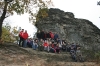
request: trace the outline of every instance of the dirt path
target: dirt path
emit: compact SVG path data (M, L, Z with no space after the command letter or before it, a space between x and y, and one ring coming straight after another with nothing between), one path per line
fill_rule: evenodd
M100 66L100 65L95 64L97 63L89 62L80 63L78 62L60 62L54 63L56 62L49 63L49 64L42 61L36 62L34 61L33 63L29 63L19 64L6 64L8 65L4 64L1 64L0 66ZM40 62L41 62L41 63L40 64Z
M18 46L18 45L10 43L5 44L1 45L0 46L0 66L100 66L100 65L98 65L94 62L74 62L70 57L69 53L63 53L59 54L51 53L44 52L40 52L36 50L34 50L31 48L23 48Z

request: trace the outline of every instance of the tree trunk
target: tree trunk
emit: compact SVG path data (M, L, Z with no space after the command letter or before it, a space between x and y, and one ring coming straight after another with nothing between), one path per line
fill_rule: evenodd
M5 4L3 12L1 17L0 18L0 42L2 38L1 39L2 33L2 25L6 15L8 3L6 1Z

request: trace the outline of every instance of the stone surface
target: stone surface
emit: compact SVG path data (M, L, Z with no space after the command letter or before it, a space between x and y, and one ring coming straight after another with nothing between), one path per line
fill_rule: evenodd
M64 39L63 38L67 40L65 41L72 43L72 42L77 43L79 43L82 47L83 45L85 49L89 49L94 50L92 49L96 50L100 50L100 29L97 28L93 23L88 20L84 19L75 18L73 13L69 12L65 12L59 9L55 9L51 8L50 10L49 8L48 17L41 19L40 20L36 22L36 26L38 29L39 30L49 31L56 32L59 34L60 39Z

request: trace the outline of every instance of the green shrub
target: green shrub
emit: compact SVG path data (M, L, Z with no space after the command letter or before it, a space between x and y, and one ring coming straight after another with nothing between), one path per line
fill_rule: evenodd
M37 21L48 16L48 8L40 8L36 17L36 21Z
M97 61L100 61L100 51L95 53L95 57Z

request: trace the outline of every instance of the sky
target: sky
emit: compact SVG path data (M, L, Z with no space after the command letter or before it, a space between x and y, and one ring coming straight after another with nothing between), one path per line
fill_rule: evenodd
M75 17L75 18L79 18L86 19L90 21L94 24L100 29L100 6L97 5L97 2L100 1L100 0L53 0L53 2L55 6L54 8L58 8L65 11L66 12L70 12L74 13Z
M17 15L15 12L14 15L9 17L4 20L4 26L7 22L8 23L11 25L11 28L15 27L19 27L17 29L18 31L20 26L21 28L22 29L27 30L28 33L30 37L33 37L36 32L37 32L37 28L33 25L31 25L33 24L29 22L29 14L25 13L24 15Z
M90 21L94 24L100 29L100 6L97 5L97 1L100 1L98 0L52 0L54 5L52 8L58 8L66 12L71 12L75 15L75 19L76 18L86 19ZM28 20L29 16L27 13L23 15L18 15L15 13L14 15L9 17L5 19L4 23L10 22L10 24L12 27L16 26L21 27L28 31L29 35L32 37L35 33L37 30L35 26L34 26L30 23L29 22L29 18Z

